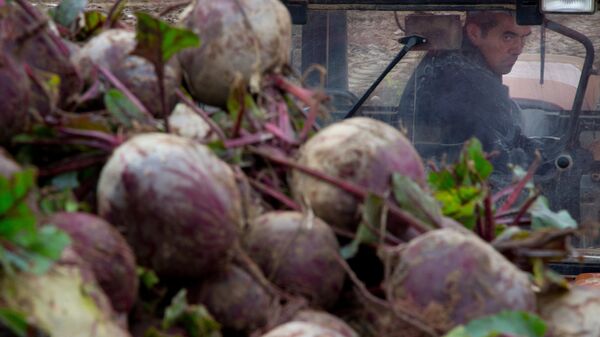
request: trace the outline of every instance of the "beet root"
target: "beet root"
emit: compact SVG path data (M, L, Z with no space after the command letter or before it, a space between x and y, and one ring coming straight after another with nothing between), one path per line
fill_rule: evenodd
M95 277L103 291L107 294L114 309L118 312L127 312L131 309L137 298L138 288L138 278L136 272L136 262L132 251L125 239L114 227L103 219L91 214L81 213L70 213L65 212L54 214L48 218L47 222L65 231L71 236L73 249L91 267Z
M497 313L503 310L516 310L535 311L535 297L527 274L521 271L493 248L475 235L464 233L451 229L440 229L422 235L410 242L402 253L400 262L386 282L393 304L421 314L425 321L439 329L447 330L458 324L463 324L480 317Z
M153 116L158 117L163 116L158 81L154 67L149 61L141 57L129 54L136 48L135 32L128 31L121 29L112 29L103 32L86 43L73 58L81 69L82 73L89 80L94 72L93 65L101 66L109 70L137 97ZM165 65L165 90L167 105L169 112L173 109L177 101L176 91L181 81L181 70L175 58Z
M233 265L230 265L223 270L209 276L199 284L189 289L188 300L194 304L203 304L223 327L225 331L232 331L239 334L249 335L254 331L266 325L271 314L276 307L274 299L267 293L265 289L243 270Z
M30 83L24 69L23 64L19 63L8 54L0 51L0 144L8 144L12 137L23 131L28 124L29 94L29 89Z
M569 337L573 336L582 337L593 337L600 336L600 290L591 287L577 286L572 288L567 292L559 294L547 295L541 298L539 302L539 311L541 316L549 326L550 336L555 337Z
M26 273L4 274L0 278L0 301L3 307L18 311L26 314L29 322L45 331L51 336L92 337L130 337L129 333L122 328L117 322L116 317L104 293L100 289L87 265L77 255L73 250L67 248L63 253L62 259L43 275L38 275Z
M345 120L331 125L321 130L301 147L298 163L305 166L363 187L367 190L381 194L389 190L391 185L391 173L397 172L409 177L422 186L425 186L425 173L422 161L413 147L400 131L382 122L372 119L360 117ZM291 187L296 199L306 201L313 209L316 215L332 226L350 230L354 230L360 221L359 202L356 197L328 183L294 170L292 176ZM393 227L389 230L396 231Z
M101 172L98 188L98 202L99 214L122 231L135 253L139 263L151 268L164 277L202 277L226 258L238 237L243 219L240 193L232 169L211 152L209 148L191 140L168 134L148 133L136 136L117 148Z
M179 55L185 79L194 97L205 104L225 107L231 86L237 78L247 84L253 82L266 72L279 72L288 62L291 45L291 20L289 12L279 0L198 0L182 22L186 27L197 33L201 41L201 47L182 51Z
M338 261L339 245L333 232L329 226L320 219L297 212L269 212L255 219L251 223L243 241L249 255L260 267L263 272L274 284L291 293L303 296L317 306L328 307L335 303L341 291L345 276L345 271Z

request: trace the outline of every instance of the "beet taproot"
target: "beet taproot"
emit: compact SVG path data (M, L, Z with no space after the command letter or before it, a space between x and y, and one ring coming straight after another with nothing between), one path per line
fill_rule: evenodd
M140 264L151 268L161 275L167 277L202 277L210 270L215 269L229 254L243 224L240 192L232 169L207 147L192 140L169 134L148 133L135 136L117 148L101 172L97 192L99 214L122 232L133 249Z
M208 310L223 327L224 331L228 331L238 334L249 335L256 330L266 325L271 315L275 313L276 307L275 299L252 277L240 268L230 264L223 270L209 275L200 283L189 288L188 299L191 304L204 304Z
M103 219L94 215L80 212L60 212L51 215L46 222L60 228L70 235L74 251L86 262L90 265L97 281L110 300L113 308L119 312L128 312L133 306L137 298L138 286L138 279L136 271L136 264L134 254L123 236L110 224Z
M320 219L313 216L291 211L265 213L253 220L243 238L243 242L248 254L259 266L267 278L282 289L291 293L303 296L315 305L326 308L334 304L338 297L342 288L345 277L345 271L338 261L339 244L331 228Z
M117 79L123 83L142 103L153 116L158 117L163 115L157 76L153 65L148 60L130 53L136 48L136 39L135 32L119 29L107 30L96 36L86 43L73 58L80 68L85 78L89 80L93 78L94 70L94 65L104 67L113 73ZM177 102L176 91L181 81L181 72L178 61L174 58L165 65L165 90L167 109L172 110Z
M201 47L184 50L179 55L185 79L194 97L201 102L216 106L225 106L230 90L236 78L247 84L258 83L261 75L267 72L278 72L288 63L291 44L291 19L288 9L278 0L198 0L182 21L182 25L199 35L201 42Z
M534 311L536 307L534 292L527 274L521 271L491 246L473 234L460 232L452 229L441 229L426 233L411 241L401 253L400 260L386 283L393 305L419 313L428 323L437 328L447 330L458 324L463 324L480 317L497 313L503 310L515 310Z
M391 184L391 175L395 172L405 175L421 185L425 186L425 173L422 161L408 139L398 130L382 122L369 118L357 117L333 124L323 129L304 144L300 150L297 162L302 165L360 186L371 192L382 194L390 190ZM361 219L359 205L361 201L354 196L328 183L298 171L293 171L290 184L296 199L307 203L314 211L316 215L332 226L352 230L356 228ZM401 231L398 224L388 224L390 230Z

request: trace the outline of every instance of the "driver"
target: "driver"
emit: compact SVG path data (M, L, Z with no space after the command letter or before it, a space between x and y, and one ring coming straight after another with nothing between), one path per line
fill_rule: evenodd
M413 116L413 140L416 148L424 158L434 158L440 161L445 155L449 161L455 161L465 141L474 136L481 140L485 152L498 151L499 155L492 160L495 168L502 170L507 168L509 163L528 165L536 145L523 136L521 131L522 121L519 107L509 96L508 88L502 84L502 75L509 73L523 49L526 38L532 33L529 27L517 25L513 13L506 11L468 12L463 29L463 42L461 50L447 51L429 51L411 77L403 93L400 104L401 113L405 116Z

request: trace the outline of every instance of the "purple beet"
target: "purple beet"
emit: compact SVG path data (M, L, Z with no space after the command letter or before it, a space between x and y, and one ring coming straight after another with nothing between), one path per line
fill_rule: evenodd
M101 66L111 71L144 105L153 116L162 116L162 112L158 82L154 67L149 61L139 56L131 55L136 46L135 32L119 29L112 29L103 32L86 43L74 57L75 62L79 65L85 77L89 78L93 72L93 65ZM165 82L167 105L169 112L174 108L177 101L175 89L179 87L181 80L181 74L179 65L174 57L165 67Z
M382 194L390 190L392 173L397 172L409 177L421 185L425 186L425 173L422 161L408 139L398 130L382 122L368 118L360 117L345 120L331 125L321 130L302 146L297 163L363 187L369 191ZM360 201L348 193L328 183L294 170L292 177L291 187L296 199L306 201L313 209L316 215L332 226L351 230L355 229L361 218L359 205ZM401 229L389 228L396 233ZM387 226L397 225L392 223Z
M136 272L136 264L133 252L122 235L110 224L101 218L91 214L83 213L70 213L64 212L54 214L47 219L47 223L51 224L65 231L71 236L74 250L83 260L89 264L100 286L109 298L114 309L119 312L127 312L131 309L137 298L138 288L138 278Z
M292 321L305 322L314 324L330 330L338 332L341 336L348 337L358 337L359 335L345 322L341 319L333 315L323 311L319 311L307 309L299 311L292 319Z
M334 330L331 330L319 325L312 323L296 321L292 321L278 326L266 334L262 335L262 337L345 337L344 335Z
M116 149L102 171L98 187L98 202L99 214L122 231L135 252L138 262L155 270L159 275L167 277L203 277L211 270L217 268L228 257L243 222L240 193L232 169L207 147L192 140L173 135L156 133L146 133L134 137Z
M12 57L8 53L0 52L0 144L8 144L13 136L23 131L28 123L29 95L29 81L24 69L24 65L18 62Z
M400 263L396 266L387 283L390 290L391 300L394 305L403 307L421 315L431 325L444 330L449 329L458 324L463 324L480 317L497 313L503 310L517 310L534 311L536 307L534 294L528 276L505 258L491 246L476 236L451 229L441 229L426 233L411 241L402 253Z
M261 285L243 270L233 265L228 265L224 270L210 275L199 284L189 289L188 300L193 304L203 304L221 325L226 330L247 335L267 324L275 304L274 300Z
M318 218L297 212L271 212L258 217L251 223L243 241L249 255L260 267L267 278L281 288L291 293L303 296L310 300L315 305L326 308L334 304L339 296L345 277L345 271L338 262L339 245L333 232L327 224Z

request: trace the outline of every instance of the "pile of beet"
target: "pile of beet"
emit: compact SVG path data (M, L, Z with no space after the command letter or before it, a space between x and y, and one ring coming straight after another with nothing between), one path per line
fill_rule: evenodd
M10 309L24 316L24 324L49 336L174 336L341 336L441 336L474 320L508 312L540 315L554 336L599 336L596 313L600 298L587 288L568 289L557 276L545 277L544 261L533 254L539 249L562 253L571 230L533 232L528 208L536 200L517 201L532 174L492 197L483 176L471 170L485 170L485 161L470 147L455 167L429 169L401 130L364 116L320 126L328 117L327 95L318 90L305 87L290 71L291 17L279 0L196 0L189 5L176 27L140 13L135 27L120 20L124 2L119 0L108 14L75 8L77 1L65 1L49 15L21 0L0 2L0 183L0 196L19 182L10 180L25 168L36 168L37 187L24 196L32 215L27 219L36 230L61 230L71 239L44 274L0 269L0 309ZM438 178L459 176L480 194L470 212L457 215L449 211L440 196L453 192ZM519 235L497 234L505 223L514 223ZM0 203L0 221L24 210L5 209ZM0 319L0 334L16 328ZM0 249L13 250L5 241L0 227Z

